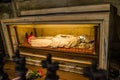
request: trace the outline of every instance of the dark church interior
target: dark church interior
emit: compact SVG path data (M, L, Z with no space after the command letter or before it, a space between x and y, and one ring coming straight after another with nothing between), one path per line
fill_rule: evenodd
M0 60L0 80L120 80L120 22L120 0L91 0L93 1L85 0L58 0L60 1L54 0L0 0Z

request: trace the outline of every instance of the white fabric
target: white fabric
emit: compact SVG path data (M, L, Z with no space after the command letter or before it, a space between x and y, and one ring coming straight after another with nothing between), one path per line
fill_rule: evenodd
M53 38L52 42L51 47L55 48L59 47L63 47L68 48L73 47L77 44L78 40L78 38L71 35L65 35L59 34L61 35L57 35L57 36Z
M53 48L62 47L68 48L73 47L76 45L77 45L78 41L78 37L75 37L71 35L66 35L60 34L54 37L39 37L31 39L30 38L30 42L31 46L38 47L48 47L48 46Z
M88 43L92 40L88 39L87 40L85 36L84 37L85 39L81 39L81 37L80 36L76 37L72 35L68 35L59 34L59 35L54 36L56 37L39 37L30 39L30 42L31 46L38 47L47 47L56 48L60 47L67 48L74 48L72 47L81 48L91 48L92 47L93 48L94 43Z
M46 47L50 46L50 45L52 42L52 38L50 37L38 37L40 38L31 39L30 42L31 46L38 47Z

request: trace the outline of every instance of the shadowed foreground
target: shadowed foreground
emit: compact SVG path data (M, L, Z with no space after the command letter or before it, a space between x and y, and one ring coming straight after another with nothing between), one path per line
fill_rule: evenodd
M58 71L57 74L59 75L60 79L58 80L89 80L83 76L79 74L68 72L62 71ZM5 69L4 67L5 72L8 72L6 73L10 76L9 77L11 80L17 76L15 73L14 67L14 63L10 61L7 61L5 64ZM26 65L26 67L30 70L37 70L42 69L41 67L30 65ZM44 77L40 78L42 79L36 79L39 80L44 80ZM46 70L44 69L43 70L45 74L46 72Z

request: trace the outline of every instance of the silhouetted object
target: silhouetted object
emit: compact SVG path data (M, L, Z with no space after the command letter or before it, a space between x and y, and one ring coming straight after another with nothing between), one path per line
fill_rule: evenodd
M25 57L21 57L19 53L19 50L16 50L15 55L14 57L13 55L13 61L17 64L15 66L15 70L17 75L21 77L20 78L19 80L26 80L26 78L27 68L25 67L26 63L26 61Z
M107 80L107 78L106 71L101 69L97 69L97 62L96 61L92 61L92 64L89 66L84 68L83 71L84 75L90 79L88 80Z
M28 36L28 33L25 33L25 37L27 40Z
M47 71L45 80L58 80L59 78L59 77L56 73L56 72L59 68L58 64L60 63L56 62L52 62L51 57L50 53L49 55L48 53L46 60L42 60L42 62L41 63L43 68L47 68Z
M8 75L4 72L3 67L4 67L4 63L3 59L4 57L2 53L0 53L0 80L9 80Z

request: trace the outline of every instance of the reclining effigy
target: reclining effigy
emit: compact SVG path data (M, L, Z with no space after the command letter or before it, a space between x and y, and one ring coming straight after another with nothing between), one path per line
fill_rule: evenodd
M59 48L87 48L87 49L95 47L94 46L94 39L93 39L89 37L84 35L78 36L77 37L72 35L59 34L54 37L48 36L50 37L32 37L34 36L29 37L28 41L29 39L29 43L31 46L38 47L44 47Z

